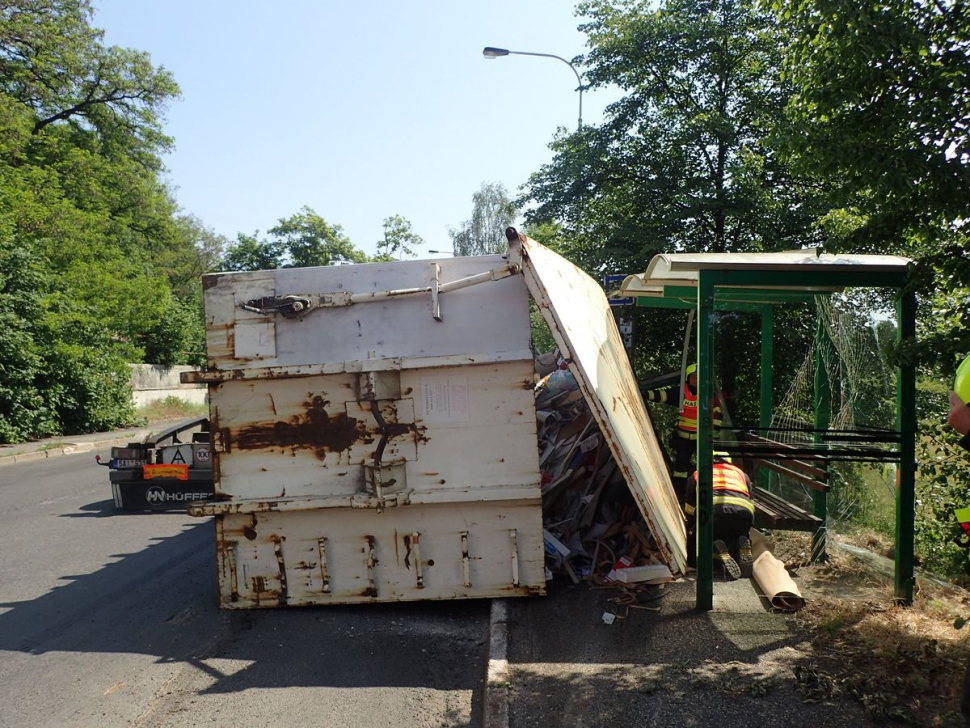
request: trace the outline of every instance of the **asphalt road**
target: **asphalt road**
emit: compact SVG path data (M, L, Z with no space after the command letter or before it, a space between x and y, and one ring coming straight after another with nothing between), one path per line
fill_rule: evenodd
M225 725L242 726L478 726L481 714L481 685L485 672L489 605L486 601L235 611L217 609L213 522L178 514L120 514L113 511L106 469L95 465L92 452L3 467L0 477L0 726L48 725L149 726Z

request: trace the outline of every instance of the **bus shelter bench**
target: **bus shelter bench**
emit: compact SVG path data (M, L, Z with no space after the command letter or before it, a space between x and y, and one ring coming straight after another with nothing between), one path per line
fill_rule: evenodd
M755 526L759 528L781 530L815 532L824 526L822 519L790 503L777 495L759 487L753 487L752 492L755 508Z

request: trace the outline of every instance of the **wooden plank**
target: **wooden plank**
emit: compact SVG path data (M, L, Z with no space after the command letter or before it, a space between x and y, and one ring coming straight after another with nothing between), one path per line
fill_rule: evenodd
M755 524L759 526L781 530L814 531L823 525L822 520L772 493L761 488L754 487L752 493L756 508Z

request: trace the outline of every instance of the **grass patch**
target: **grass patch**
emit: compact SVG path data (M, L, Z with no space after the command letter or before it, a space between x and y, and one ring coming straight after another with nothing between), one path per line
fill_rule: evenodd
M137 420L142 424L167 420L180 420L208 416L208 405L191 403L175 396L169 396L163 399L154 401L144 406L137 408L136 413Z
M811 699L827 702L850 698L859 702L874 720L933 726L963 726L959 706L963 674L970 660L970 630L953 628L955 618L970 616L970 597L965 591L921 581L912 607L893 606L893 582L869 569L862 561L831 548L827 563L806 567L810 541L802 535L776 534L776 554L795 572L808 599L806 606L794 619L810 639L800 647L807 653L795 668L796 684Z

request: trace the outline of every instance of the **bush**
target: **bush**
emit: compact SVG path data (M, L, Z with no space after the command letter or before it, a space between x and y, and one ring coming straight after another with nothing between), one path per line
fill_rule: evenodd
M51 400L55 405L63 434L78 434L108 430L132 424L135 418L130 381L130 369L124 359L109 350L60 342L54 348L48 360L50 381L46 389Z

